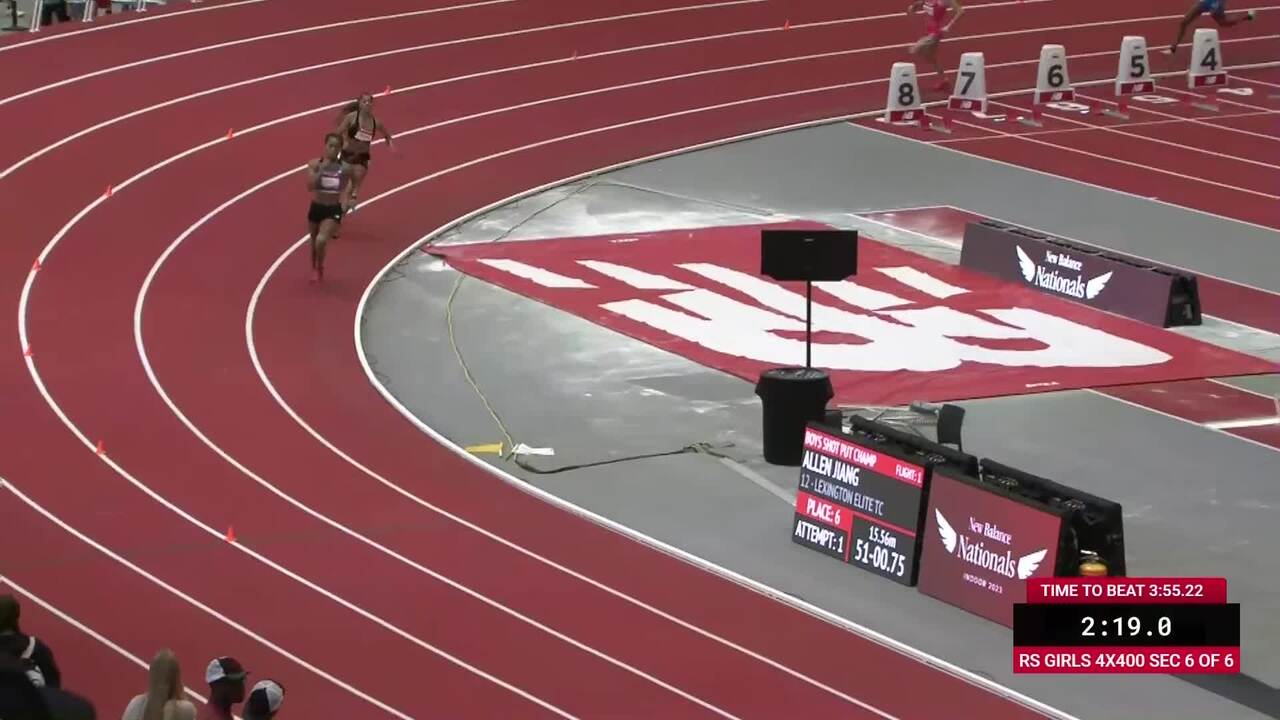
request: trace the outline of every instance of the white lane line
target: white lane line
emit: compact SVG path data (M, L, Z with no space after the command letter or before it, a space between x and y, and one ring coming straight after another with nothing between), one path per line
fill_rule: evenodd
M1212 429L1224 430L1263 427L1270 426L1280 426L1280 416L1271 416L1258 418L1206 422L1203 424Z
M954 119L954 124L992 133L1002 139L1010 139L1043 146L1057 151L1079 155L1103 161L1136 168L1193 182L1217 187L1280 202L1280 196L1207 179L1116 157L1093 152L1064 144L1055 143L996 128L979 125L969 121ZM964 152L950 147L943 148L956 152Z
M867 84L875 81L863 81L865 82L851 83L847 83L842 85L823 88L811 89L796 92L792 93L785 93L780 96L787 96L800 94L804 94L824 91L830 89L834 87L844 87L848 86L855 85ZM746 101L738 101L733 103L729 103L722 106L729 106L733 105L742 104L745 102L756 102L765 99L770 99L774 96L767 96L764 98L754 98L750 100ZM821 122L829 122L830 118L825 120L812 122L808 123L804 123L803 125L809 125L818 124ZM766 589L765 591L769 594L778 597L782 594ZM889 641L884 644L892 646L901 646L898 644L894 641ZM682 112L671 114L670 116L680 115L688 113L690 111L680 111ZM88 442L77 431L77 434L88 447ZM648 122L656 119L660 119L667 116L659 116L659 118L650 118L643 121ZM914 656L918 659L921 659L917 650L917 653L907 653ZM952 673L963 677L966 674L962 671L958 671L960 672ZM19 335L25 333L25 322L19 324L23 325L20 329L24 332ZM589 132L598 132L603 130L612 129L612 125L610 128L606 128L593 131ZM866 629L866 632L862 633L865 636L871 636L867 634L872 632ZM1030 701L1029 703L1025 703L1033 706L1036 704L1035 701ZM25 304L26 300L26 292L24 292L23 304ZM761 589L765 586L760 585L756 585L756 589ZM839 623L846 626L850 624L846 621ZM698 562L699 565L706 566L703 562ZM461 452L461 448L456 448L457 452ZM979 682L979 684L989 687L984 683ZM197 148L187 153L192 152L201 148ZM60 415L64 420L66 422L65 416ZM626 123L622 125L633 124L633 123ZM175 158L171 158L171 161L177 159ZM43 393L43 384L41 386L42 391ZM939 663L929 663L936 665ZM86 208L86 211L90 209L91 208ZM163 164L168 164L168 160L167 162ZM527 148L520 148L522 149L528 149ZM544 102L543 100L538 102ZM488 114L487 112L482 114ZM362 356L362 362L364 361ZM886 637L884 640L888 640ZM960 670L957 667L956 670ZM720 106L714 106L717 107L722 107ZM847 116L841 116L844 117L849 117ZM25 316L25 313L22 314ZM722 575L725 573L721 573ZM1013 691L1009 691L1010 693Z
M260 377L278 403L287 411L294 420L333 452L370 476L428 508L440 513L472 529L514 549L546 562L551 562L532 553L528 550L475 525L417 498L363 466L344 453L302 420L292 408L285 403L268 378L258 359L252 335L252 324L257 302L266 284L291 252L302 246L307 240L303 236L293 246L280 255L264 277L253 297L246 320L246 336L255 365ZM422 183L445 174L455 172L461 169L502 156L508 155L555 142L654 121L713 109L717 109L777 98L825 91L836 88L867 84L879 81L862 81L833 86L736 101L708 107L685 110L649 118L621 123L526 145L467 162L410 182L364 201L362 207L408 188ZM846 620L809 606L803 609L819 615L846 628L853 629L863 636L899 651L929 665L940 668L949 673L990 690L999 686L937 659L929 657L902 644ZM518 487L524 487L519 480L470 456L423 424L410 414L406 415L435 439L479 466L498 473L501 478L510 480ZM706 631L657 609L646 606L646 608L690 629L727 643L737 649L784 671L795 672L747 649L710 634ZM720 568L719 574L771 596L796 605L781 593ZM1001 688L1004 692L997 692L1044 713L1059 717L1069 717L1044 705L1005 688ZM632 602L641 602L567 568L555 565L559 569L609 592L615 593L619 596ZM467 116L417 128L398 134L402 137L449 124L472 119ZM752 137L781 130L826 123L839 118L826 118L781 128L775 128L751 134ZM706 562L667 546L662 549L706 569L713 569ZM622 532L634 538L640 539L637 533L598 516L594 516L593 520ZM574 509L580 513L581 509L559 500L553 496L543 496L550 502L560 507ZM496 112L504 112L530 105L526 103L494 111L486 111L480 115L492 114ZM301 166L276 176L278 180L301 170ZM572 96L535 101L538 104L565 99ZM858 701L830 688L829 690L849 700L860 704ZM662 545L649 537L646 544L657 547ZM362 353L361 360L366 369L367 374L372 374ZM561 184L570 180L561 180L539 189ZM735 138L705 145L717 144L734 141L742 138ZM385 390L375 383L375 387L387 397ZM813 680L800 675L801 679L812 684ZM577 177L584 177L595 173L587 173ZM688 151L688 147L674 152ZM595 172L603 172L612 168L607 168ZM394 399L389 397L393 404L397 404ZM401 413L406 412L401 406ZM676 154L673 152L662 155ZM572 95L579 96L580 92ZM851 116L839 116L845 118Z
M789 493L778 487L763 476L749 467L730 458L720 458L719 461L729 469L792 507L796 502L794 493Z
M165 54L100 69L44 85L0 99L0 106L28 97L85 80L164 61L216 50L229 48L260 41L276 39L305 33L369 23L400 19L413 16L433 14L468 9L490 5L510 3L519 0L483 0L478 2L350 20L299 28L214 44Z
M934 146L940 149L983 161L1070 182L1076 184L1140 199L1176 208L1180 210L1241 224L1274 233L1276 229L1261 224L1200 209L1152 198L1134 193L1063 175L992 158L929 139L913 137L869 124L858 124L857 128L912 142ZM991 134L984 139L998 138L1007 133L982 126L968 125ZM1229 69L1251 69L1278 66L1280 62L1270 62L1234 67ZM991 98L1019 95L1032 90L1023 89L990 94ZM1109 83L1113 80L1088 81L1074 84L1078 87ZM1183 74L1170 72L1166 73L1153 73L1153 77ZM926 107L942 105L945 101L926 103ZM1275 291L1261 290L1275 295ZM1252 39L1241 39L1241 43ZM1250 285L1246 287L1262 290ZM1028 138L1029 143L1035 141Z
M419 504L494 539L515 550L570 574L631 603L751 657L889 720L895 717L860 700L752 651L646 604L624 593L562 566L424 501L378 475L341 452L302 420L283 400L270 382L258 361L252 335L252 315L260 293L255 291L246 320L247 341L257 370L274 398L298 424L352 465ZM267 186L296 174L303 165L280 173L230 199L185 230L154 264L135 304L135 341L152 384L178 418L208 446L247 475L287 501L307 511L305 506L255 475L202 434L171 401L151 370L141 332L141 316L150 282L158 273L167 259L185 239L225 209ZM664 118L682 116L724 107L739 106L766 99L809 93L813 91L803 91L679 111L637 121L631 121L542 141L464 163L416 180L363 201L362 208L403 190L434 178L455 172L465 167L532 148L610 130L633 126ZM509 112L533 104L539 105L579 96L584 93L574 94L506 107L430 124L399 132L396 137L404 138L444 126L465 122L479 116ZM270 278L269 273L259 286L259 292ZM272 270L281 264L287 253L273 265ZM304 236L295 247L306 241Z
M44 384L32 357L26 358L28 369L39 392L58 417L87 448L95 447L81 430L73 424L53 398ZM192 516L159 495L151 488L140 482L108 457L103 457L113 469L132 484L174 512L211 533L221 537L218 531L201 523ZM116 191L122 191L154 172L196 152L227 140L219 138L178 154L135 175L116 187ZM81 220L106 199L100 196L74 216L49 242L39 256L42 264L64 236ZM23 347L29 347L26 309L34 283L35 275L34 271L27 279L19 303L19 334ZM611 87L545 100L530 102L502 110L503 112L522 107L529 107L572 97L585 96L619 89ZM252 553L265 563L320 592L328 592L262 556ZM240 131L240 135L293 119L309 113L313 110L292 115ZM446 125L495 113L500 111L490 111L439 124ZM345 601L332 597L359 613L367 615L376 622L381 620ZM671 78L663 78L626 85L630 87L664 81ZM452 78L423 84L423 86L434 85L458 80ZM394 632L400 630L388 624L388 628ZM688 76L704 74L700 72L684 75ZM239 548L244 549L242 544L236 544ZM335 107L341 103L328 106ZM398 633L406 635L403 630Z
M793 608L819 618L937 670L1050 717L1065 720L1079 719L970 671L831 612L579 506L516 477L504 469L485 462L422 421L404 406L377 378L366 355L361 336L361 323L368 300L381 279L423 243L455 226L504 205L562 185L645 162L768 135L850 119L878 115L884 111L839 115L761 130L666 151L561 178L496 201L465 214L437 228L388 262L366 287L357 306L353 328L354 345L367 379L377 392L406 419L440 445L480 469L545 502ZM246 319L246 333L254 363L264 384L282 407L323 445L373 478L412 499L417 498L357 462L312 428L285 402L268 378L253 347L252 326L258 298L288 256L302 247L308 238L304 237L282 253L264 275L250 303ZM452 172L474 164L541 145L546 141L501 152L405 184L366 201L371 202L446 172ZM543 558L465 520L418 499L421 504L480 533L537 559ZM555 567L612 594L617 591L577 572L544 559ZM654 607L652 611L697 632L706 632ZM853 87L882 81L873 80L845 84ZM775 664L772 660L760 656L760 661ZM587 132L600 132L616 128L610 127ZM624 594L623 599L643 603ZM652 122L655 117L632 122ZM800 92L822 92L828 88ZM743 652L755 654L744 647Z
M19 323L24 326L21 328L24 332L20 332L20 335L25 334L25 323ZM25 304L27 293L24 288L23 304Z
M6 178L16 170L58 148L92 133L120 122L192 100L268 81L352 63L449 46L505 38L551 30L618 21L638 17L731 6L765 0L726 0L722 2L573 21L493 34L487 34L392 49L299 67L222 85L164 101L105 120L71 134L23 158L0 173L0 179ZM534 62L467 74L443 80L426 82L395 89L400 94L461 80L472 79L596 58L777 31L776 26L625 47L579 55L576 60L564 58ZM693 73L678 77L691 77L704 74L886 50L897 48L897 44L790 57ZM856 17L814 23L810 25L847 24L899 17L898 13L888 15ZM289 116L286 120L341 107L351 100L347 99ZM977 7L995 7L1018 4L1017 0L1010 0ZM1024 0L1028 2L1041 2L1049 0Z
M1250 394L1270 400L1272 400L1277 403L1277 414L1280 414L1280 392L1274 395L1264 392L1255 390L1228 382L1221 378L1205 378L1209 382L1214 383L1239 392Z
M134 18L102 23L90 27L43 35L26 40L0 46L0 53L25 48L43 43L91 33L110 30L146 22L158 21L195 13L201 13L264 2L266 0L237 0L239 1L190 9L159 13Z
M1271 163L1231 154L1218 152L1204 147L1192 146L1150 135L1128 132L1127 125L1105 125L1090 121L1079 120L1060 113L1046 113L1046 116L1066 123L1082 126L1081 129L1099 131L1175 148L1184 152L1197 153L1226 160L1254 165L1271 170L1280 170L1280 164ZM1010 110L1026 114L1030 113L1029 109L1006 102L994 101L990 104L1001 106ZM1087 96L1083 93L1077 93L1078 97L1110 104L1114 103ZM1211 126L1218 130L1231 132L1235 129L1216 126ZM1186 117L1188 124L1194 123L1194 119ZM1178 117L1162 113L1154 113L1168 117ZM1243 131L1238 131L1244 134L1256 134ZM1280 138L1267 138L1271 140L1280 140Z
M103 645L145 671L149 669L149 663L86 624L60 609L9 577L0 574L0 585L6 585L25 598ZM184 685L183 689L186 694L199 703L204 704L208 702L205 697ZM8 489L7 482L0 478L0 488Z
M34 510L71 535L137 574L229 627L299 665L303 668L345 690L386 712L404 720L413 720L409 716L354 687L348 683L295 655L256 632L167 583L73 527L29 497L10 481L0 479L0 489L5 489ZM205 528L220 538L222 534L211 528Z
M297 169L290 169L248 188L210 211L180 234L157 259L146 276L136 297L133 319L133 331L136 348L146 375L152 386L174 416L202 443L241 474L294 508L356 541L493 609L509 616L598 659L636 676L722 717L737 720L735 716L719 707L526 615L483 594L464 584L379 543L307 505L256 473L227 452L210 438L185 415L168 394L155 372L146 349L143 334L144 307L153 282L169 258L187 238L225 210L269 185L296 174ZM363 208L377 198L372 198L361 203ZM396 630L406 638L410 637L407 632Z
M1230 126L1216 125L1211 122L1176 116L1168 116L1173 119L1129 122L1117 127L1130 130L1136 128L1167 126L1182 123L1202 124L1215 129L1226 130L1234 130ZM1020 134L1029 136L1053 136L1074 134L1098 129L1105 126L1088 126L1082 127L1057 128L1045 130L1027 131ZM1213 120L1253 117L1271 114L1266 109L1236 113L1227 113L1215 116ZM934 144L950 144L989 139L990 135L933 140ZM1112 101L1090 97L1089 99L1109 104L1117 104ZM1081 93L1077 93L1077 97L1086 97Z
M1258 115L1274 115L1280 111L1257 106L1242 105L1247 111L1236 113L1222 113L1197 117L1189 116L1181 116L1156 110L1157 105L1140 101L1130 102L1128 108L1132 111L1169 118L1171 122L1180 121L1189 124L1199 125L1210 128L1218 132L1233 133L1250 136L1269 141L1280 141L1280 137L1243 129L1228 125L1215 124L1211 121L1234 117ZM1118 106L1118 102L1107 98L1077 93L1079 97L1099 103ZM1178 93L1186 92L1176 87L1158 87L1151 95L1160 95L1162 91ZM1157 123L1126 123L1120 125L1106 126L1120 129ZM1280 35L1268 36L1264 39L1278 39ZM1062 117L1056 114L1052 117Z
M1105 388L1101 389L1086 388L1085 391L1148 412L1163 416L1182 423L1216 432L1239 441L1243 441L1272 452L1280 453L1280 448L1275 447L1241 435L1227 432L1222 429L1216 428L1211 425L1200 423L1160 410L1106 393Z
M845 83L845 85L864 85L868 82L873 82L874 81L867 81L867 82L855 83ZM807 90L802 92L813 92L823 90L823 88L818 88L818 90ZM795 95L793 94L784 94L787 95ZM682 114L681 112L676 114Z

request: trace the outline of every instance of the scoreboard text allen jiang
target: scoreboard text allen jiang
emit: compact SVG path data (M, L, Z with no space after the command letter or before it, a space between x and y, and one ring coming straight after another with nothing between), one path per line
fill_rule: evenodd
M792 534L793 541L905 585L915 585L917 573L917 529L926 473L924 468L827 432L809 426L805 432L804 448Z

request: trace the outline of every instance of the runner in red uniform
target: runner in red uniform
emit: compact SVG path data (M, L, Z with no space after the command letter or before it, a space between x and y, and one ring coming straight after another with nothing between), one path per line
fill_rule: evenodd
M950 84L937 57L939 44L944 36L965 11L959 0L913 0L907 10L908 15L923 11L926 16L926 34L922 37L910 48L910 53L922 56L932 65L939 79L935 86L936 90L946 90L950 88ZM947 22L947 17L954 8L954 15Z

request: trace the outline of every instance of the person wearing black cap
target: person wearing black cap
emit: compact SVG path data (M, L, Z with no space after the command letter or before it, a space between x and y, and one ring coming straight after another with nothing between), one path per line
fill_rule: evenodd
M207 667L205 675L206 682L210 687L209 703L202 709L199 720L233 720L233 706L245 701L245 680L248 674L240 662L233 658L224 656L212 660Z
M243 720L269 720L275 717L284 700L284 688L280 683L267 679L255 684L249 694L243 710Z

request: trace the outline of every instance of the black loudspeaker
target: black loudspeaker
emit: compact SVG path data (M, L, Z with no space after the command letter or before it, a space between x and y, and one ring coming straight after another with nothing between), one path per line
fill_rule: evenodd
M821 229L810 230L788 229L769 229L761 231L761 275L780 281L802 281L806 283L806 368L811 368L812 282L839 282L857 273L857 252L858 232L853 230Z
M804 281L817 282L842 280L857 274L857 254L858 232L854 230L820 229L811 230L785 229L761 230L761 275L780 281Z

